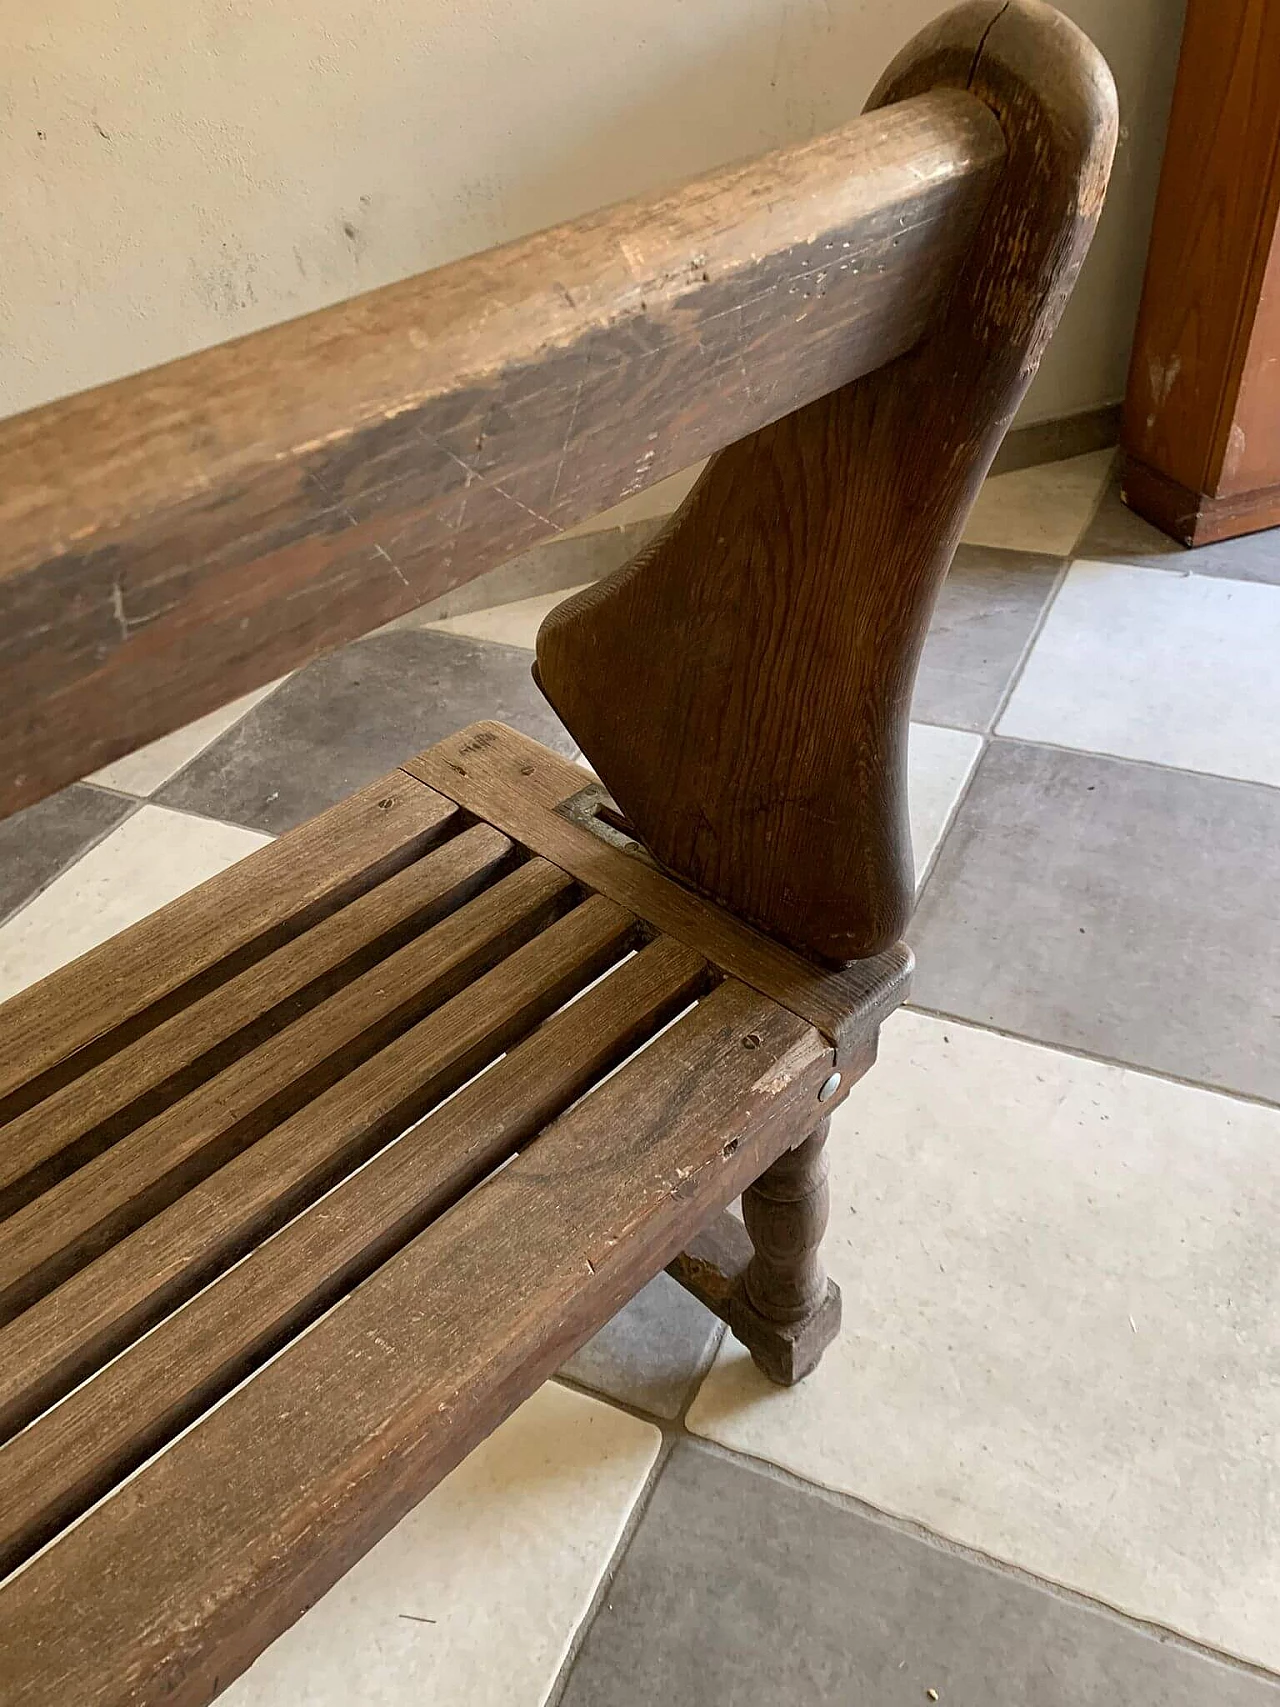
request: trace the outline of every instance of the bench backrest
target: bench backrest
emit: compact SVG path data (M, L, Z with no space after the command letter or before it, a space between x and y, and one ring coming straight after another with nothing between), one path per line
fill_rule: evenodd
M1074 280L1101 203L1115 135L1114 93L1104 63L1078 30L1036 0L974 0L928 29L891 67L864 115L831 135L554 229L0 424L0 815L488 569L505 557L726 445L655 550L549 624L539 648L540 681L651 848L690 882L807 951L840 959L872 952L901 929L910 888L903 773L907 693L928 611L970 503Z

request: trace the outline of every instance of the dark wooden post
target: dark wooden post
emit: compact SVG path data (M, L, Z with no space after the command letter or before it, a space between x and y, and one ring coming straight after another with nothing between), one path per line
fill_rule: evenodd
M829 1123L825 1120L808 1138L778 1159L743 1196L743 1216L755 1252L743 1279L747 1299L762 1316L777 1323L794 1323L811 1314L826 1294L828 1281L818 1252L829 1214L828 1161L825 1148Z
M758 1367L773 1381L790 1386L811 1372L838 1331L841 1318L840 1290L827 1276L821 1260L820 1243L826 1229L829 1207L827 1141L829 1122L824 1120L804 1141L781 1156L743 1195L743 1217L754 1249L729 1313L730 1328L749 1348Z
M889 67L869 103L879 108L950 87L996 117L1007 156L943 311L911 351L719 452L664 532L633 563L555 609L537 637L537 678L639 837L661 863L715 902L814 959L844 963L883 951L905 930L914 897L906 792L906 749L911 690L931 611L975 496L1052 333L1091 240L1108 181L1117 130L1115 91L1106 63L1076 26L1037 0L973 0L931 23ZM839 1321L839 1294L823 1274L816 1249L827 1216L821 1128L768 1170L743 1200L755 1253L741 1260L742 1235L723 1222L671 1270L723 1316L772 1378L789 1383L812 1369Z
M1091 238L1107 184L1116 133L1115 90L1104 60L1076 26L1037 0L973 0L933 22L891 65L870 101L877 108L947 89L993 116L1005 136L1006 160L942 311L916 346L893 361L748 436L715 456L669 526L635 561L553 610L537 636L538 681L640 839L662 864L723 907L810 956L841 963L878 954L903 934L914 898L906 789L906 742L912 685L931 610L975 496L1052 333ZM843 251L830 245L817 289L842 278ZM905 217L883 233L886 257L904 235Z

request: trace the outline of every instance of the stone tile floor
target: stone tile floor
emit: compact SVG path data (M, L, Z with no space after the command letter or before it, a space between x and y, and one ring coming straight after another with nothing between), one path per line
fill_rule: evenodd
M990 479L937 609L918 686L909 764L921 902L911 936L920 964L912 1005L887 1026L880 1064L835 1120L828 1263L845 1291L846 1332L808 1383L782 1393L664 1276L640 1295L225 1694L236 1707L424 1703L637 1707L657 1701L886 1707L1280 1707L1280 779L1280 532L1184 554L1123 509L1107 452ZM0 995L14 991L475 716L496 715L571 753L573 743L531 687L528 649L544 612L628 545L627 529L555 545L504 582L512 603L424 611L174 735L0 827Z

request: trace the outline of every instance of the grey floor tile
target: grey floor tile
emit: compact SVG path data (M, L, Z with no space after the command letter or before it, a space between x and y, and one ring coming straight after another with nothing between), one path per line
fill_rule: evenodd
M667 522L663 516L567 537L559 537L543 543L387 625L390 629L413 627L583 585L613 572L645 546Z
M0 919L22 906L134 809L134 801L84 783L70 787L0 822Z
M1189 550L1138 516L1124 504L1118 478L1109 485L1093 521L1080 540L1075 555L1083 559L1126 563L1220 577L1280 584L1280 527Z
M688 1701L732 1707L921 1707L933 1699L943 1707L1276 1707L1280 1684L1154 1635L1115 1616L968 1558L739 1463L681 1443L666 1468L569 1678L561 1707L648 1707L656 1701Z
M154 797L160 802L274 834L283 833L426 747L480 718L498 718L571 757L576 745L531 682L529 654L524 650L437 632L402 630L365 638L299 671L184 769Z
M1280 790L1021 742L996 740L984 757L938 857L909 934L918 959L912 1003L1044 1041L1243 1093L1280 1101L1280 907L1276 903L1275 850L1280 844Z
M961 545L940 595L923 652L911 714L918 721L984 731L990 727L1062 567L1059 559L977 546Z
M672 1279L660 1274L565 1364L560 1372L585 1387L668 1420L678 1416L721 1323Z

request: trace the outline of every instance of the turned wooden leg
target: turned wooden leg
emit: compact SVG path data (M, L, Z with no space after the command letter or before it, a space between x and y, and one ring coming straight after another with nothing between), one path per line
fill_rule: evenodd
M828 1123L825 1119L804 1141L778 1159L743 1195L743 1216L754 1249L729 1312L730 1328L749 1348L758 1367L774 1381L790 1386L812 1371L840 1327L840 1291L827 1276L821 1261L820 1243L826 1228L829 1206L826 1146Z
M668 1273L724 1321L750 1352L758 1368L777 1384L791 1386L813 1371L841 1325L840 1288L827 1276L819 1254L829 1212L827 1140L830 1119L825 1119L805 1138L779 1158L742 1194L743 1221L727 1211L705 1227L667 1268ZM874 1044L870 1045L857 1077L874 1061Z
M840 1327L841 1295L822 1267L819 1248L828 1218L827 1161L825 1151L828 1123L825 1119L808 1137L778 1159L743 1195L744 1224L727 1211L702 1231L668 1267L667 1272L723 1320L750 1351L757 1367L773 1381L789 1387L811 1373Z
M824 1120L800 1145L785 1153L745 1192L742 1200L743 1218L755 1252L744 1276L745 1294L758 1313L776 1323L793 1323L811 1315L827 1293L827 1278L821 1262L820 1246L829 1214L828 1164L826 1145L829 1122Z

